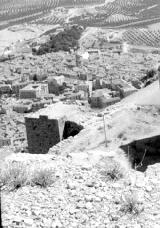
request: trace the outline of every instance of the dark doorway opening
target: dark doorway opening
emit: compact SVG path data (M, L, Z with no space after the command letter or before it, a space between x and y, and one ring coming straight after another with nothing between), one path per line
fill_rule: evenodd
M33 76L33 81L38 81L37 75L35 73Z
M137 170L140 171L144 172L147 169L148 165L152 165L160 162L160 136L153 136L153 137L136 140L128 144L121 146L121 149L123 149L129 158L133 167L137 167Z
M75 136L75 135L79 134L79 133L83 128L83 126L78 124L74 122L68 121L66 121L65 124L63 135L63 139L66 139L71 136Z

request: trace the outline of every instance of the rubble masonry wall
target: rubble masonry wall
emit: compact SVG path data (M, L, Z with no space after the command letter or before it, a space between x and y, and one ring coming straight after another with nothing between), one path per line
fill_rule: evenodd
M62 117L58 119L48 119L48 116L41 116L38 118L30 118L26 117L25 120L27 134L28 146L29 152L32 153L42 154L47 153L49 149L62 140L65 123L65 117Z

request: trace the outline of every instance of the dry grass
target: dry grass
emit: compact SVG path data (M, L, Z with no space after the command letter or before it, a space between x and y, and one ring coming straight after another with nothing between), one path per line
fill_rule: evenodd
M53 184L56 180L55 172L54 169L42 168L41 169L36 171L35 173L34 171L31 181L31 185L35 185L45 188Z
M23 163L19 162L9 162L4 165L5 166L1 169L0 176L0 181L2 186L6 186L10 189L8 190L14 190L19 188L27 184L28 182L28 176L25 165Z
M126 214L131 214L137 216L143 211L143 206L138 200L138 198L136 194L131 192L128 193L122 196L122 200L121 205L122 203L121 210L120 208L121 212L122 212Z
M54 169L51 169L43 167L38 166L33 169L30 168L32 168L31 165L27 165L23 162L8 162L4 164L0 171L0 185L6 188L10 191L12 191L27 185L35 186L35 185L46 188L47 187L54 183L56 179Z
M124 136L124 132L120 132L117 136L117 138L122 139Z
M103 180L106 181L116 181L120 179L125 177L125 171L123 167L116 161L111 157L105 157L101 159L102 163L98 165L98 169L100 173Z

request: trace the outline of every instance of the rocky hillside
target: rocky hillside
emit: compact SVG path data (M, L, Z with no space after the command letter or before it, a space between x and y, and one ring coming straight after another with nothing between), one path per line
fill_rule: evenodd
M133 104L131 100L107 108L103 113L91 115L84 119L85 127L77 136L68 138L55 146L50 150L48 155L15 154L7 158L5 162L2 167L1 180L3 185L2 190L2 214L4 227L26 227L30 226L39 227L91 227L95 228L125 227L131 228L136 227L152 228L151 227L160 227L159 216L159 174L160 170L158 152L156 156L148 157L148 153L141 157L140 162L135 164L135 169L131 169L131 164L128 159L132 155L130 150L127 155L120 147L127 144L132 141L141 137L145 132L147 137L157 133L160 120L159 115L159 108L150 106L138 106ZM105 140L103 116L105 112L105 120L107 141ZM9 177L12 181L8 181L5 177ZM145 88L144 93L140 96L145 96ZM149 153L154 153L152 149ZM155 87L155 91L159 88ZM150 146L154 147L154 143Z

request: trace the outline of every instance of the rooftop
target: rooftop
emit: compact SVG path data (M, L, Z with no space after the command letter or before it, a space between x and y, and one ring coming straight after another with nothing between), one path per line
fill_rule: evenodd
M28 84L30 85L28 85L21 90L39 90L39 87L40 89L42 85L44 85L44 84ZM45 86L46 85L47 85L46 83Z

